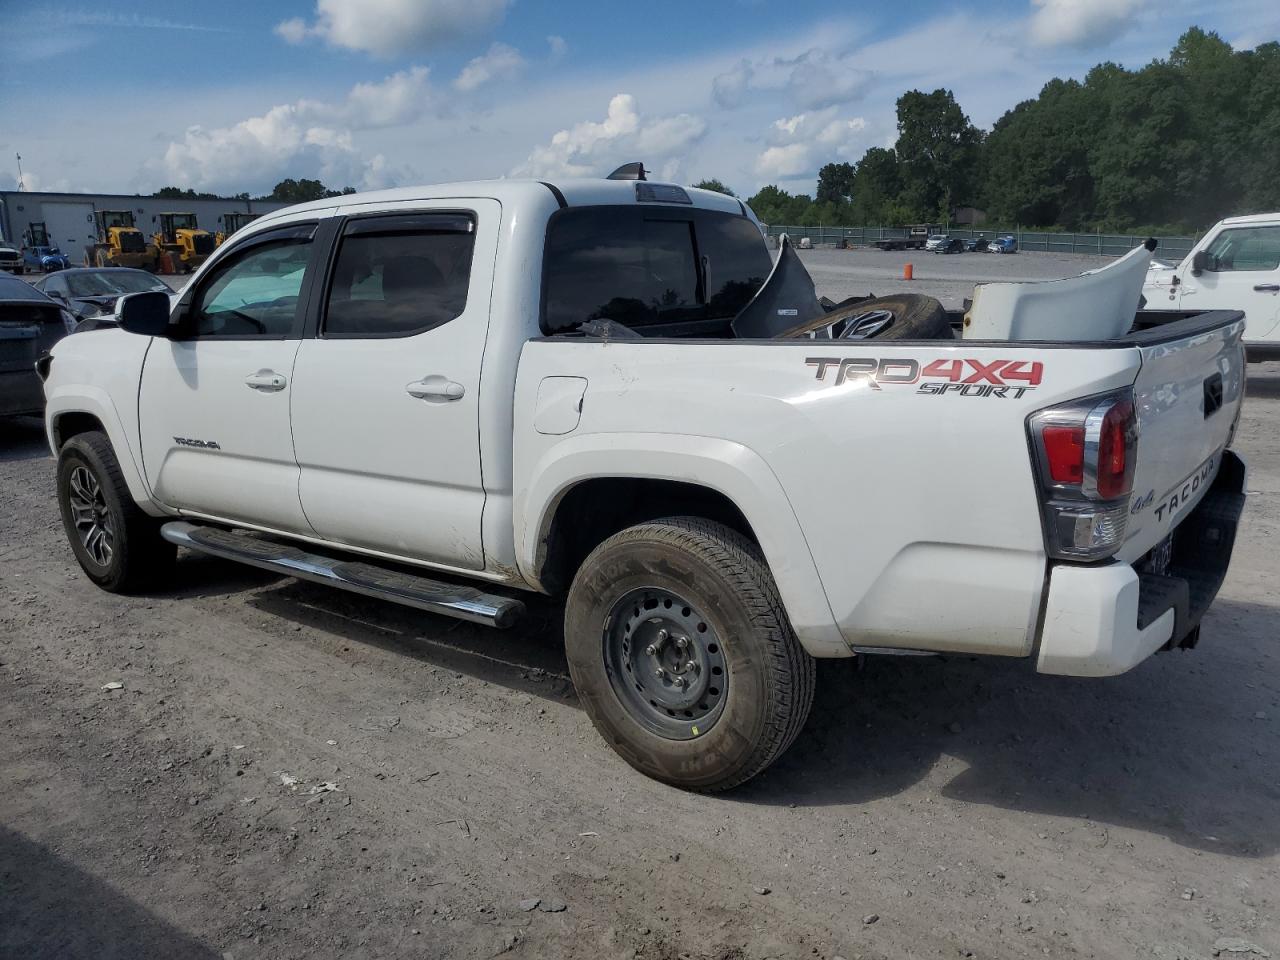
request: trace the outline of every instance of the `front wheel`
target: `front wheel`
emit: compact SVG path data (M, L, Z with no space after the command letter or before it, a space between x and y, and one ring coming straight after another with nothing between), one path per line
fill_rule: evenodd
M735 530L700 518L676 517L633 526L609 538L592 552L575 576L566 607L565 638L570 674L585 708L602 737L633 767L656 779L685 788L709 792L728 789L749 780L774 762L792 744L807 718L814 691L814 661L800 645L788 621L772 577L757 547Z
M95 431L76 435L60 448L57 471L57 496L66 534L76 557L87 576L100 587L111 592L129 592L160 581L172 568L177 548L159 535L159 522L145 514L132 499L107 434Z

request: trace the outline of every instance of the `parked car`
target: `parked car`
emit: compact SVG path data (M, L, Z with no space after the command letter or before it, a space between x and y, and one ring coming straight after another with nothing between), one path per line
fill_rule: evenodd
M936 254L956 254L964 252L964 241L958 237L945 237L940 244L931 249Z
M32 246L23 249L23 259L26 270L34 272L41 272L48 273L70 267L70 260L55 246Z
M153 274L142 270L119 267L109 268L72 268L47 275L34 282L33 286L64 305L80 320L112 321L117 300L126 294L151 291L170 292L168 285Z
M1149 269L1143 291L1150 308L1174 310L1242 310L1246 317L1245 344L1249 359L1255 361L1280 359L1280 212L1225 219L1208 231L1180 263L1173 265L1154 261Z
M584 709L611 747L643 773L689 789L722 790L751 779L781 755L800 733L813 700L815 657L850 657L868 649L1027 657L1038 673L1095 677L1123 673L1158 650L1190 646L1225 574L1243 501L1244 465L1229 448L1245 392L1240 313L1170 315L1116 339L958 340L939 302L918 294L854 301L842 308L856 338L805 339L815 324L833 325L788 240L775 265L752 212L730 196L649 181L507 179L343 196L271 212L233 235L195 274L174 307L163 293L134 293L119 301L119 328L62 340L42 366L59 505L70 546L88 579L111 592L140 588L173 564L177 546L474 622L503 627L521 615L520 590L564 597L567 664Z
M925 250L931 252L939 252L941 248L947 244L950 238L945 234L935 234L928 237L924 245Z
M1017 238L1011 235L1006 235L992 239L988 244L986 252L991 253L1002 254L1017 253Z
M0 416L40 413L44 407L43 385L35 369L36 362L73 329L75 321L68 311L23 280L12 276L0 275Z
M19 275L24 272L22 253L17 246L0 239L0 270L7 271Z
M986 252L989 246L990 242L988 238L979 236L979 237L971 239L965 241L965 250L968 252Z

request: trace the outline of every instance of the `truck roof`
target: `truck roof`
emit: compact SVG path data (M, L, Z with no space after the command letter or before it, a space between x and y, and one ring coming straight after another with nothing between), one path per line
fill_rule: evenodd
M1248 215L1226 218L1221 222L1225 224L1240 224L1263 223L1280 222L1280 212L1275 213L1267 213Z
M637 204L636 181L578 178L556 180L500 179L456 182L395 188L322 199L292 206L264 214L255 224L312 210L323 210L335 207L344 208L366 204L389 204L422 200L484 197L515 205L552 201L558 203L561 197L568 206ZM738 199L716 192L681 186L694 207L740 214L747 208ZM658 181L642 181L656 187L679 186ZM644 201L655 206L664 204L653 201Z

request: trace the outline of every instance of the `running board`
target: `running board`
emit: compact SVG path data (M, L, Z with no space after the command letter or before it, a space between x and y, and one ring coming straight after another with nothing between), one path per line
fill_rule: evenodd
M327 557L254 536L181 521L172 521L161 526L161 535L169 542L202 553L247 564L274 572L405 605L430 612L499 628L510 627L524 611L524 604L519 600L485 593L470 587L446 583L361 562Z

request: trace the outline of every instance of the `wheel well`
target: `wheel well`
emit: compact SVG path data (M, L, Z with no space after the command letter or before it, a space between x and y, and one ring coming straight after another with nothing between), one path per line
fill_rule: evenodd
M670 516L696 516L722 523L744 535L753 542L758 542L746 518L732 500L718 491L697 484L666 480L629 478L595 478L578 483L564 494L557 505L542 546L543 557L539 577L544 588L552 594L563 593L567 589L579 567L593 549L612 535L635 524Z
M70 412L59 415L53 422L53 437L56 450L60 449L69 440L78 434L95 431L105 432L105 427L97 417L89 413L77 412Z

